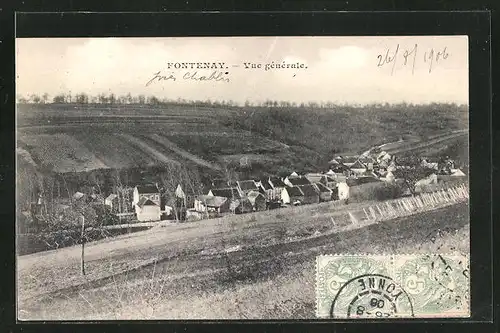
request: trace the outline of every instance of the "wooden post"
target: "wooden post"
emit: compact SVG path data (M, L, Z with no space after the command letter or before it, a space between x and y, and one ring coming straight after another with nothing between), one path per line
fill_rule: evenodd
M81 249L81 271L82 275L85 275L85 268L84 255L85 239L84 235L85 227L85 219L83 215L81 215L82 220L81 239L82 244Z

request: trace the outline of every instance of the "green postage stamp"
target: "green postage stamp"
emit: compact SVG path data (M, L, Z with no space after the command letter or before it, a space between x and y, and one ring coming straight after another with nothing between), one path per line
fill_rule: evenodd
M470 298L469 257L464 255L426 254L416 254L414 255L334 255L318 256L316 266L316 313L318 318L368 319L399 318L433 318L470 317Z

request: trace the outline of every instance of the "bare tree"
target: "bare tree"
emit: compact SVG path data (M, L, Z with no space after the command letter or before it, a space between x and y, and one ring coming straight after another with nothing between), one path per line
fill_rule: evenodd
M42 101L41 100L40 96L36 94L32 94L30 97L30 99L33 103L38 104Z
M60 104L64 103L66 102L65 95L63 94L59 94L53 97L53 103Z
M416 195L416 185L418 181L429 176L430 175L435 172L434 170L429 168L421 165L420 157L413 155L402 158L396 159L395 161L399 166L396 171L400 173L402 179L412 195Z
M166 164L164 170L160 175L161 189L169 205L172 205L173 214L177 222L179 221L187 209L191 204L191 202L194 196L202 193L202 184L199 175L196 170L187 168L183 165L173 164ZM180 186L182 190L183 194L178 193L176 189Z
M48 93L44 93L42 96L43 103L46 104L48 100L49 96Z

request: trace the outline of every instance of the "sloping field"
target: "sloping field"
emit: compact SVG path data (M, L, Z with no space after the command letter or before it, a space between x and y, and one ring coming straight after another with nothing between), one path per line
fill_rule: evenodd
M409 153L417 153L424 150L441 149L449 143L453 143L464 138L467 139L468 137L468 131L463 131L447 134L437 136L424 141L417 142L411 143L403 143L400 145L385 149L388 153L392 154Z
M63 133L57 134L25 135L20 137L20 139L30 153L33 160L38 161L43 165L51 168L57 172L68 172L104 168L108 167L79 141L73 137Z
M56 172L83 171L101 168L122 168L158 165L175 161L189 163L214 170L221 170L216 162L221 154L231 154L258 151L271 153L287 149L286 145L242 130L232 130L216 123L194 120L186 122L180 116L174 119L139 118L135 119L117 117L109 118L98 117L75 123L67 122L56 123L52 121L46 124L20 127L18 133L18 144L24 144L23 149L32 155L39 165L50 165Z
M18 257L19 317L27 319L133 319L301 318L314 318L314 258L320 254L363 253L469 253L468 238L469 213L467 204L460 204L404 218L382 222L359 229L333 233L331 218L340 207L335 208L325 204L314 207L303 207L275 212L269 212L175 225L90 244L87 248L87 276L79 276L79 247L75 247Z

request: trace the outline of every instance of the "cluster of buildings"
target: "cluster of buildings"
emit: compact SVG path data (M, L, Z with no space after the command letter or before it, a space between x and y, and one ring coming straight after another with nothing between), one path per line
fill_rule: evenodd
M145 184L124 188L105 197L99 195L76 192L70 202L84 201L106 206L120 220L153 221L170 220L201 219L229 214L239 214L283 207L310 204L338 200L347 200L354 187L359 186L356 190L362 190L364 184L375 182L396 183L403 180L406 168L413 168L417 162L426 172L416 185L419 186L436 184L441 181L466 176L463 171L455 167L454 161L448 158L420 158L409 161L404 158L397 158L382 150L373 149L360 155L336 156L331 161L327 172L299 174L295 171L285 177L267 177L258 179L236 180L216 179L206 186L202 194L193 192L179 184L175 189L166 189L156 184ZM37 207L43 207L38 202Z
M180 185L167 195L158 185L139 185L134 188L130 204L121 204L132 208L128 212L124 213L118 209L120 195L110 194L103 202L118 214L133 216L139 221L157 221L163 219L200 219L228 214L238 214L290 206L319 203L328 201L348 199L351 187L372 182L397 182L403 178L404 169L415 166L406 165L405 158L397 159L384 151L371 150L360 155L344 156L337 156L330 161L330 168L327 172L299 174L295 171L286 177L269 177L258 179L234 180L216 179L209 184L203 194L190 193ZM448 158L420 158L418 162L427 172L424 177L418 181L417 186L438 183L440 178L466 176L461 170L456 168L453 161Z
M165 219L200 219L227 214L239 214L295 205L309 204L327 201L348 199L349 193L349 188L346 182L338 182L325 174L309 174L301 176L295 173L285 178L272 177L250 180L227 181L220 179L214 180L202 195L190 193L179 184L174 192L165 193L158 184L150 185L138 185L133 189L132 202L133 211L129 213L124 213L119 210L120 196L116 194L111 194L103 201L115 214L128 215L134 214L136 219L141 222Z

